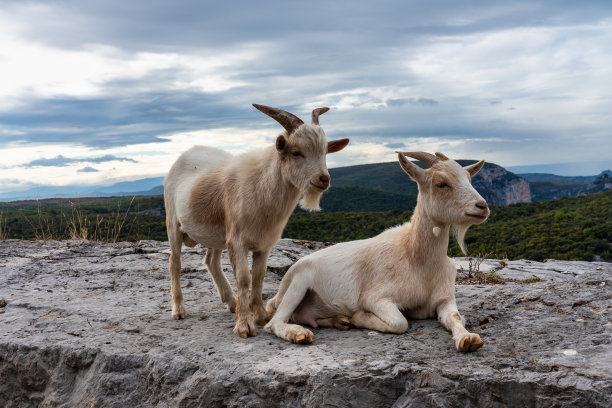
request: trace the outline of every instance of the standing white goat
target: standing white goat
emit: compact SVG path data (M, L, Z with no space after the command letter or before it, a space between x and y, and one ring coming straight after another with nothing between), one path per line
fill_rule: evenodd
M321 250L301 259L289 269L282 281L279 291L267 304L268 313L276 312L265 328L280 337L299 344L312 343L312 332L301 326L287 323L290 319L295 323L342 329L356 327L400 334L407 330L408 323L402 311L410 318L419 319L437 317L442 325L452 332L456 348L462 351L473 351L484 345L478 334L469 333L465 328L455 303L455 286L456 268L454 263L447 255L450 226L457 228L457 240L465 253L464 235L469 226L484 222L489 214L488 206L471 184L471 178L482 168L484 160L464 168L440 153L408 152L398 154L401 167L418 184L419 194L411 222L387 230L373 238L343 243ZM424 170L407 160L405 156L416 158L431 168Z
M254 321L263 326L268 320L261 295L269 252L278 240L288 219L302 195L301 208L318 211L321 194L329 187L330 179L326 164L325 154L339 151L349 143L348 139L327 142L318 120L319 115L325 113L330 108L319 108L312 111L312 125L307 124L289 112L261 105L254 105L257 109L276 120L286 129L277 139L274 147L236 157L215 148L195 146L180 156L174 164L164 182L167 233L171 249L170 262L173 319L185 318L185 308L180 282L180 257L182 245L195 246L198 242L207 248L205 263L212 276L221 299L236 316L234 332L244 338L255 335ZM222 270L220 253L227 247L236 282L238 293L237 298ZM253 252L252 273L249 272L248 251Z

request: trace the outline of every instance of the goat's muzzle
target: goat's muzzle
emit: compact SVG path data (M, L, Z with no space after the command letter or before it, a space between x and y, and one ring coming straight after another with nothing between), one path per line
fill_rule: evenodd
M318 190L323 191L327 190L330 184L330 177L327 175L322 175L316 180L311 182L310 184Z
M488 217L490 213L487 203L483 200L474 203L474 208L466 212L465 215L471 218L477 219L481 222L485 221Z

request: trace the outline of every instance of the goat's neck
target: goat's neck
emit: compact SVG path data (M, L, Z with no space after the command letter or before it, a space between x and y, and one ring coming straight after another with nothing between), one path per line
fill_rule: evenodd
M406 225L403 232L401 241L402 249L413 264L420 265L433 264L438 262L442 259L446 259L446 255L448 250L450 225L437 222L430 218L421 205L417 205L415 209L410 223Z
M273 148L268 153L268 157L260 162L259 174L257 176L255 181L259 186L259 191L267 192L258 198L264 201L261 208L273 209L278 214L288 218L295 208L301 192L283 177L281 169L281 159Z

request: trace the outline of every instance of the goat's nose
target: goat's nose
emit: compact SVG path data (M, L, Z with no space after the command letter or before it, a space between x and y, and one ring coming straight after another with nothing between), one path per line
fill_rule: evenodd
M319 180L322 184L327 185L328 185L330 181L330 177L327 175L321 175L319 178Z
M488 208L486 201L482 200L477 202L476 201L475 206L478 208L482 210L484 210Z

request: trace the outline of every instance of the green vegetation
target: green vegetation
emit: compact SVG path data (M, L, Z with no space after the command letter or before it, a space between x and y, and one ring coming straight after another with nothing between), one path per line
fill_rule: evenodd
M568 197L587 194L589 186L592 186L592 183L584 182L561 180L539 180L529 182L532 197L532 201L552 200L557 198L566 196Z
M394 210L382 212L346 212L324 213L294 213L290 218L284 231L283 236L297 239L312 240L328 242L340 242L373 237L389 227L405 223L410 219L411 211L402 211Z
M607 261L612 261L611 251L612 233L612 191L556 200L517 204L503 207L492 207L492 214L485 224L472 227L467 233L466 242L471 254L490 253L497 258L542 260L550 258L573 260L593 260L596 255ZM161 196L129 198L56 199L6 203L0 203L0 238L43 239L65 239L75 237L109 242L145 239L166 240L165 219L162 215L163 201ZM349 212L293 213L282 236L298 239L338 242L372 237L389 227L408 222L412 212L397 209L391 211ZM343 202L345 208L364 208L356 200ZM454 256L462 255L454 241L448 252ZM382 204L371 197L373 209L379 208Z
M576 197L530 203L522 203L504 207L493 208L491 216L485 224L473 227L467 232L466 241L471 252L491 252L500 257L506 257L510 259L524 258L533 260L556 259L592 261L595 255L599 256L604 260L611 261L612 223L612 191ZM457 254L458 250L455 245L453 254Z
M410 196L415 198L418 193L417 185L406 175L399 165L397 161L392 162L358 165L346 167L329 169L332 186L353 186L399 194ZM420 163L417 164L424 166Z
M147 239L166 240L165 217L142 214L143 210L163 207L163 199L160 195L151 197L117 198L48 199L48 200L0 203L0 211L3 215L0 219L0 230L5 238L56 240L75 238L80 238L107 242L132 241Z
M322 197L320 205L324 212L351 212L355 211L364 212L380 211L399 210L409 210L414 208L416 204L416 194L412 195L399 194L386 191L376 191L369 188L341 186L339 187L331 187Z
M482 225L473 226L466 235L466 243L471 254L482 253L490 253L499 258L518 259L522 258L541 261L547 259L584 260L592 261L596 255L607 261L611 261L612 223L612 191L583 196L532 203L523 203L502 207L492 207L492 213L488 221ZM327 241L341 241L366 238L378 234L386 228L405 222L410 218L411 212L389 211L385 212L293 214L285 230L285 236L294 238ZM461 252L454 241L449 251L452 256L460 256Z

